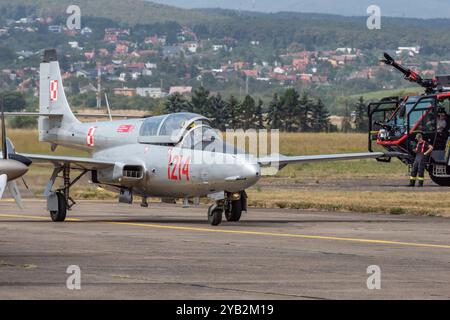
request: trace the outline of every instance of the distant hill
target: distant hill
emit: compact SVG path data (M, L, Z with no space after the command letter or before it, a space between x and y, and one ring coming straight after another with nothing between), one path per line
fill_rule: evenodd
M152 29L157 29L154 24L170 22L191 26L200 38L220 39L231 37L244 44L254 40L260 41L266 48L285 49L292 45L309 50L321 50L339 47L354 47L362 49L393 49L399 46L421 46L423 54L437 54L443 57L449 56L450 39L444 30L450 27L450 19L434 19L428 20L404 18L383 18L382 23L382 30L367 30L365 17L350 17L327 14L301 13L292 12L266 13L218 9L184 9L142 0L4 0L0 0L0 19L7 17L21 18L31 14L66 18L66 8L73 3L79 5L82 10L82 16L103 19L102 27L118 23L130 25L153 25ZM242 55L247 54L243 50Z
M369 5L376 4L380 6L382 10L382 14L386 16L403 17L428 18L450 18L450 2L445 0L429 0L425 1L421 0L379 0L375 1L371 0L318 0L314 1L308 0L279 0L275 1L271 0L209 0L152 0L152 1L176 6L186 8L219 8L239 10L265 12L278 12L282 11L299 12L309 12L335 14L349 16L366 16L366 9Z
M358 23L358 27L365 29L365 21L364 12L358 16L352 17L339 15L339 10L325 14L321 13L303 13L296 10L297 6L291 7L292 11L287 10L274 13L251 11L252 7L244 6L247 10L212 8L214 3L220 3L224 1L191 1L187 5L185 0L154 0L150 1L144 0L13 0L0 0L0 18L12 12L21 12L23 18L26 14L35 13L41 16L48 14L59 16L65 15L65 11L68 6L73 4L81 6L83 16L107 19L114 21L131 25L142 24L150 24L168 21L191 25L233 23L237 20L244 21L250 18L260 23L265 21L290 20L288 24L294 24L301 27L304 22L314 21L319 22ZM401 18L386 18L382 21L388 26L393 24L398 25L422 27L430 25L444 27L450 26L450 19L434 19L425 21L421 19ZM223 6L234 8L236 3L253 3L253 1L246 1L238 0ZM194 6L197 4L205 4L205 8L191 9L182 8L188 6ZM159 3L153 1L178 4L182 7L177 7ZM351 0L339 1L339 5L348 4ZM261 5L265 0L255 0L255 4ZM440 2L442 0L430 0L434 3ZM450 1L448 5L450 13ZM329 2L332 0L324 0Z
M149 2L142 0L38 0L0 0L0 15L19 9L25 13L36 12L41 15L45 14L60 15L65 14L66 8L70 5L79 5L82 10L82 15L89 17L103 18L132 25L139 24L149 24L161 22L174 21L184 24L196 22L211 22L226 19L211 13L208 14L195 10L182 9L166 5Z

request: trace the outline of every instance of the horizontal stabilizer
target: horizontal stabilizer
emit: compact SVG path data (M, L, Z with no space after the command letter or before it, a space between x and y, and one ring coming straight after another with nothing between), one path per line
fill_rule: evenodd
M53 117L63 117L63 114L54 114L33 112L5 112L5 116L30 116L37 117L41 116L48 117L52 116Z
M14 116L33 117L37 117L41 116L46 117L62 117L65 115L61 114L50 113L28 112L5 112L5 116ZM109 115L107 114L94 114L76 113L75 115L80 117L87 118L98 118L109 117ZM126 118L128 119L141 118L140 116L132 115L128 115L114 114L110 116L113 118Z

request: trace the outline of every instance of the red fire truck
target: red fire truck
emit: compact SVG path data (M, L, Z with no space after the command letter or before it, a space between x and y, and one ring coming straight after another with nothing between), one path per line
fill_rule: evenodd
M428 142L435 147L427 166L430 177L435 183L441 186L450 186L450 141L449 137L450 121L449 115L450 109L450 76L441 76L431 79L423 79L415 72L395 62L393 58L385 53L382 62L393 67L404 74L405 79L423 86L426 92L420 96L394 97L387 97L378 102L370 103L368 107L369 125L369 151L374 152L374 144L384 148L388 154L395 154L405 164L411 166L414 161L415 135L420 132ZM383 158L378 161L390 161L392 158Z

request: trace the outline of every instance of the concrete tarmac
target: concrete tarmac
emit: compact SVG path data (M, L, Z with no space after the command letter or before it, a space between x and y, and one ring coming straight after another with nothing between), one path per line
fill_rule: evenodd
M137 205L127 206L105 201L81 202L69 213L69 220L63 223L51 223L44 201L31 200L26 202L26 210L20 211L13 202L0 201L0 299L263 299L450 299L450 219L404 215L392 216L377 214L340 213L271 209L250 209L239 223L224 223L216 228L206 222L206 205L184 209L175 205L151 203L149 208L143 209ZM68 290L66 283L70 274L65 272L70 265L80 266L81 274L81 290ZM368 267L375 265L380 268L381 289L367 289Z

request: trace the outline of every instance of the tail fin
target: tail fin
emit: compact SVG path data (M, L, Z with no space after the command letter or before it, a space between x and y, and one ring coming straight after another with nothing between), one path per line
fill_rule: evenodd
M40 66L40 95L39 102L41 114L47 114L50 116L40 116L39 121L40 140L45 141L47 140L45 136L47 134L53 129L67 126L74 122L78 124L78 121L72 112L66 98L63 85L59 64L57 60L57 54L55 49L50 49L44 51L44 58Z

